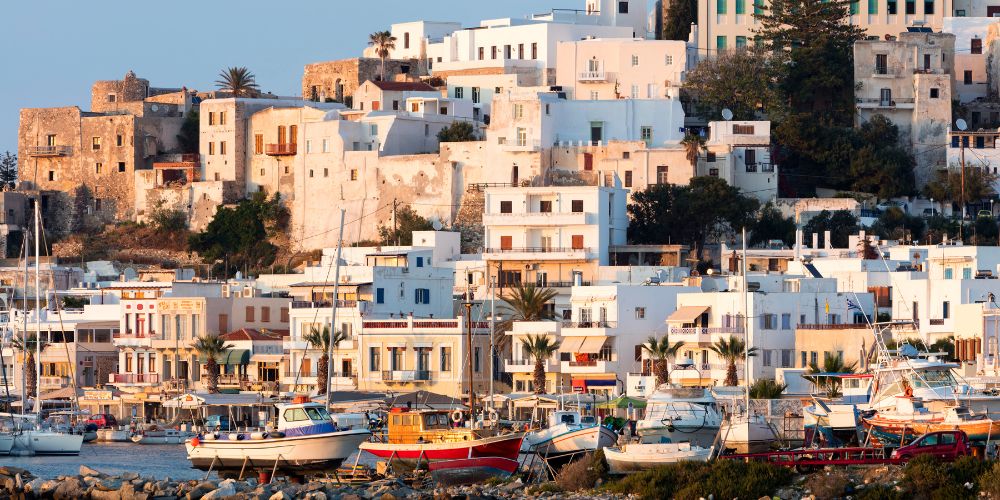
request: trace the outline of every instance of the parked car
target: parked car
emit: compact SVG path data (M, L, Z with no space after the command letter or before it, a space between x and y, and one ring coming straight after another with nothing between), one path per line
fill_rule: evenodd
M925 208L922 214L924 218L928 218L940 216L941 215L939 211L935 208Z
M979 210L977 214L977 218L984 219L989 219L993 217L992 211L988 210Z
M206 418L205 423L206 429L213 430L231 431L235 429L231 421L229 416L223 415L211 415Z
M906 203L891 200L887 200L887 201L880 203L876 206L877 209L884 212L892 208L898 208L905 213L907 212L907 207Z
M98 429L110 428L114 428L118 426L118 423L115 416L111 414L94 414L89 417L86 424L92 424L96 425Z
M892 454L892 458L903 461L911 459L918 455L929 454L937 458L947 460L954 460L962 456L968 456L973 454L972 444L965 432L960 430L953 430L928 433L918 438L912 443L897 449Z

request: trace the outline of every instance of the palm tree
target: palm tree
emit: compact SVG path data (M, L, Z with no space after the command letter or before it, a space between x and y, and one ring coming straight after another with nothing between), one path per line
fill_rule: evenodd
M686 157L693 167L697 167L698 156L705 147L705 139L699 135L691 133L687 133L681 143L684 148L686 153Z
M369 44L375 48L377 54L381 60L381 80L385 81L385 62L391 52L395 47L396 37L392 36L391 31L377 31L369 35Z
M547 305L557 296L557 291L549 288L537 287L533 284L520 283L511 289L502 299L507 303L502 307L508 318L497 324L497 332L495 343L499 346L505 339L502 333L511 330L514 322L523 321L544 321L556 319L555 311Z
M348 339L347 335L339 330L335 331L332 339L331 339L329 326L324 326L322 330L318 330L314 327L302 338L307 342L315 349L322 351L318 364L317 371L317 377L318 395L322 395L327 394L329 379L328 365L329 361L329 353L331 345L336 346L341 342Z
M772 379L759 379L753 383L749 390L749 395L751 399L779 399L781 395L788 386L785 384L780 384Z
M207 359L207 366L208 378L207 391L210 393L218 393L219 369L218 359L234 346L225 343L217 334L207 334L196 338L192 346L199 354Z
M521 340L523 348L525 353L534 358L533 383L533 389L536 394L542 394L545 390L545 362L559 349L560 343L545 335L528 335Z
M841 396L841 390L842 382L839 378L826 376L820 377L810 376L820 373L854 373L857 368L857 361L846 363L841 355L833 354L826 352L824 355L822 370L815 362L811 362L804 376L808 380L812 382L816 387L825 391L828 398L835 398Z
M681 341L671 345L668 335L659 340L654 336L650 336L645 343L641 345L642 350L646 352L649 357L654 360L653 365L653 370L657 380L657 386L669 382L669 374L668 361L675 356L683 346L685 342Z
M708 348L714 352L728 364L726 377L724 383L727 386L735 386L739 384L736 363L745 359L747 355L752 356L756 355L757 347L752 347L747 350L745 342L741 339L731 335L729 339L721 339Z
M39 346L36 342L37 338L35 334L31 333L21 337L14 336L11 341L12 345L24 354L25 378L25 389L28 396L36 394L36 388L38 375L36 371L35 360L35 350L44 351L48 344L44 339Z
M215 82L220 90L232 92L233 97L244 97L250 95L259 90L259 86L255 83L255 75L245 67L230 67L219 73L219 79Z

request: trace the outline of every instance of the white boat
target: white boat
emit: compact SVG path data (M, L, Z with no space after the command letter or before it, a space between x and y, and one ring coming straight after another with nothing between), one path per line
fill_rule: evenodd
M14 435L14 442L10 454L15 455L79 455L84 438L83 434L71 434L47 430L30 429L21 431Z
M340 429L333 424L326 408L321 403L297 402L292 404L278 404L278 423L276 432L216 433L206 433L189 439L185 443L189 459L193 467L203 470L230 471L248 469L258 469L268 473L274 468L281 471L299 473L328 471L336 468L348 457L357 451L360 444L368 440L372 433L366 429Z
M580 413L575 411L554 411L549 416L547 428L538 430L525 435L521 450L537 453L551 461L560 459L571 460L574 456L586 451L590 451L614 445L617 441L618 436L616 432L611 429L596 423L583 424Z
M171 429L160 429L155 427L138 432L130 438L132 442L139 444L157 445L170 444L182 444L187 440L196 435L194 432Z
M687 461L695 461L706 462L713 456L714 447L705 448L687 443L659 443L655 444L628 444L617 448L607 447L603 449L611 474L625 474L645 470L672 463Z
M636 429L642 443L678 442L689 442L701 446L711 446L719 431L722 421L722 417L717 408L715 398L709 389L675 387L665 384L660 386L648 400L645 417L637 422Z
M8 455L10 454L14 444L14 435L10 433L0 433L0 455Z
M101 442L126 442L130 441L131 435L131 431L126 428L106 428L97 430L97 440Z
M727 448L733 448L742 453L753 453L769 450L772 442L777 441L778 438L773 428L762 415L752 414L748 415L744 413L735 415L724 422L720 429L720 434L722 441Z

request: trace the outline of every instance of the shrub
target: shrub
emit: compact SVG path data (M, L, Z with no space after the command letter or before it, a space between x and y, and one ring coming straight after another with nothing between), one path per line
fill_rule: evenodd
M536 486L530 487L526 489L526 493L530 495L538 495L544 493L563 493L564 491L559 485L553 482L547 482Z
M904 497L903 493L893 486L881 484L871 484L857 491L854 497L857 500L902 500Z
M605 460L603 450L598 451L585 457L567 464L560 470L555 479L556 483L565 491L574 491L593 488L598 485L599 481L603 481L607 477L608 469Z
M919 455L907 463L903 471L904 477L903 485L912 498L949 499L971 499L977 497L979 488L992 481L995 468L991 469L989 465L974 457L963 457L951 463L944 463L929 455Z
M681 462L634 474L608 485L607 489L614 493L634 495L644 499L676 498L680 500L706 498L711 495L715 498L758 498L771 495L778 489L788 483L792 475L788 469L759 462L741 462L734 460L719 460L710 464L695 462Z
M978 485L981 491L986 494L989 498L1000 498L1000 462L993 462L992 465L984 464L985 473L982 474L978 479Z

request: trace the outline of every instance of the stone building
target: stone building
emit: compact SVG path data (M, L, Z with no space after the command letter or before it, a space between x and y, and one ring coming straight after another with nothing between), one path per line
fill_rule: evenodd
M302 83L302 95L305 99L317 102L325 102L329 101L344 102L345 98L353 95L357 88L367 81L382 80L382 60L375 58L367 58L364 57L313 63L305 65ZM386 59L385 64L385 81L412 80L427 75L427 69L421 59Z
M104 220L130 219L135 216L134 176L137 171L150 170L161 153L181 153L177 140L185 114L195 106L195 97L185 89L156 89L130 71L122 80L96 82L92 88L91 111L84 111L76 106L49 108L26 108L21 110L18 143L20 163L19 175L22 189L42 191L43 209L47 208L50 195L61 193L71 197L79 186L86 186L93 198L91 211Z

